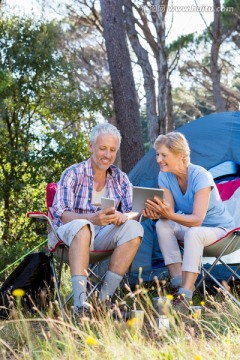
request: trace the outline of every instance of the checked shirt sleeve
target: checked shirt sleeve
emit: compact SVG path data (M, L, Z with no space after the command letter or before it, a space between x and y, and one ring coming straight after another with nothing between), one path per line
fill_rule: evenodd
M126 212L130 212L132 209L132 185L130 181L125 173L122 173L121 180L122 196L121 205L121 209L123 213Z
M66 211L72 211L74 210L75 198L74 189L76 181L76 174L73 167L71 167L64 171L60 180L57 185L57 191L55 196L53 205L54 211L54 215L56 218L60 218L63 212Z

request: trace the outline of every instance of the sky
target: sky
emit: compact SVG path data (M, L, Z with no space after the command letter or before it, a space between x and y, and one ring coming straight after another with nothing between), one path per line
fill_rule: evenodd
M181 35L196 32L201 33L206 27L206 23L208 26L210 22L213 21L213 13L210 8L210 4L212 4L212 0L183 0L173 0L171 5L171 1L169 1L169 6L166 18L166 24L169 24L168 29L172 22L172 27L168 35L168 41L173 40ZM196 10L198 6L201 11ZM210 11L205 11L209 9Z
M213 19L213 13L212 8L213 0L170 0L168 10L166 21L168 30L172 22L171 32L170 30L168 41L170 41L174 39L183 34L194 32L201 32ZM41 8L35 0L5 0L5 4L12 6L16 6L17 13L21 13L25 11L28 13L33 13L37 15L35 16L40 16ZM149 11L161 11L160 7L156 8L152 7L151 10L149 7L144 10ZM56 15L48 12L49 17Z

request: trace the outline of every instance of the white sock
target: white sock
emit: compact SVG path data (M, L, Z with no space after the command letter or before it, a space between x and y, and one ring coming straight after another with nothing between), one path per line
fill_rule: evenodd
M83 306L85 301L86 301L86 293L87 281L87 277L83 275L75 275L71 277L72 283L72 284L74 300L74 308L81 307Z
M100 293L100 300L101 302L105 300L109 297L113 295L120 283L123 277L123 276L120 275L109 270L106 273L102 287Z

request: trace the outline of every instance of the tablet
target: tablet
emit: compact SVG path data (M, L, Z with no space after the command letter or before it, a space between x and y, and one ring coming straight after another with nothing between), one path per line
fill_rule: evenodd
M132 211L136 212L141 213L144 208L146 207L145 203L148 198L150 200L154 198L154 196L158 196L161 199L163 199L164 191L165 190L157 188L153 188L141 187L133 186L133 204Z

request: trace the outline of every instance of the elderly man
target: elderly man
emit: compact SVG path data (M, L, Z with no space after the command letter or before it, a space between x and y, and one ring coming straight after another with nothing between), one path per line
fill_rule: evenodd
M88 306L86 301L87 270L89 263L89 249L104 250L114 249L110 261L109 268L106 274L100 293L100 302L104 301L113 295L132 262L139 247L143 233L143 229L139 222L135 220L135 214L131 212L132 206L132 186L126 174L113 165L121 140L121 135L116 127L108 123L104 123L94 127L90 135L89 148L91 155L89 159L78 164L72 165L64 171L57 185L57 190L53 204L53 224L58 234L65 244L69 246L69 259L74 299L74 313L80 316L87 312ZM115 202L115 207L101 209L101 197L113 198Z

